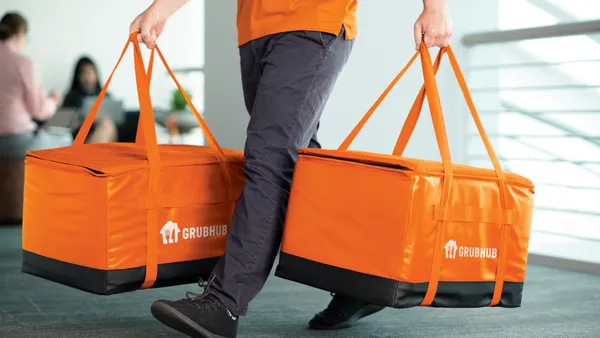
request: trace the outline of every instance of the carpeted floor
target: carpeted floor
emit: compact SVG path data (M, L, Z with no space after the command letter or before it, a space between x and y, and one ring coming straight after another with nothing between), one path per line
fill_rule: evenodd
M306 323L313 313L326 305L329 299L328 293L276 278L271 278L263 291L252 304L249 315L242 318L239 337L285 337L289 338L304 337L478 337L600 337L600 277L530 265L526 282L523 306L517 309L443 309L417 308L401 310L389 309L373 316L351 329L335 332L311 332L306 329ZM142 291L112 296L95 296L31 276L20 273L20 227L0 227L0 337L104 337L108 338L123 337L182 337L154 320L149 312L150 303L157 298L181 298L186 290L199 291L197 287L189 286Z

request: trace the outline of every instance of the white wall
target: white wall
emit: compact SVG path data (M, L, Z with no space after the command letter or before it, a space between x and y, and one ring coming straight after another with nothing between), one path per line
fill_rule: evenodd
M403 68L414 52L413 25L422 8L422 1L405 1L382 0L359 2L358 16L359 24L359 37L356 42L353 53L345 70L342 75L327 107L323 118L321 137L326 147L337 147L398 72ZM405 118L423 81L420 61L417 60L414 65L382 104L357 138L352 148L376 152L391 153ZM453 161L462 162L464 158L464 119L467 113L465 103L447 59L443 63L438 76L438 83ZM464 70L467 65L467 54L460 44L460 37L468 32L494 29L497 22L495 0L474 1L464 0L449 1L449 8L454 24L454 35L451 44L460 64ZM438 160L440 159L428 109L426 104L415 131L404 156ZM431 50L433 58L437 52L436 48Z
M205 3L205 68L204 72L205 78L205 119L211 130L222 147L242 150L246 136L246 128L248 121L248 115L245 109L241 86L236 21L237 1L212 0Z
M358 7L359 34L351 57L330 99L323 116L319 138L325 148L337 147L392 79L414 53L413 24L422 9L422 2L418 0L409 1L387 0L368 1L361 0ZM247 117L242 98L235 30L235 3L231 1L213 1L206 4L206 118L217 138L224 146L242 149L245 136ZM384 102L356 140L352 148L380 152L391 152L401 126L422 82L421 66L417 63ZM467 61L459 42L460 36L468 32L493 29L497 26L496 0L473 1L469 0L454 0L449 2L454 24L453 48L464 68ZM440 71L439 84L454 161L461 162L464 157L464 123L465 105L447 61ZM405 155L423 158L440 159L427 109L423 109L423 118L418 126Z
M76 60L83 54L89 55L99 66L102 80L106 80L128 38L130 22L152 2L148 0L1 0L0 11L2 15L7 11L19 11L28 19L30 27L30 42L24 53L35 61L43 87L48 90L56 88L66 92L72 78ZM178 12L168 22L163 35L159 40L159 45L171 68L203 66L204 60L204 35L203 31L204 1L194 0L187 4L184 10ZM126 106L131 109L138 108L131 48L114 78L109 90L113 95L125 100ZM152 87L153 101L156 106L168 106L170 91L174 86L161 65L157 64ZM181 81L185 87L190 82L182 76ZM198 97L198 103L202 106L202 98Z

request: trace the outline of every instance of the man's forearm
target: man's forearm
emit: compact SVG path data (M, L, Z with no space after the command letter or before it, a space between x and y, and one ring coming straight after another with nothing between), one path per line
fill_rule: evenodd
M423 0L424 8L427 9L435 9L444 8L446 5L447 1L445 0Z
M154 5L160 8L162 12L161 14L165 17L169 17L189 1L190 0L154 0Z

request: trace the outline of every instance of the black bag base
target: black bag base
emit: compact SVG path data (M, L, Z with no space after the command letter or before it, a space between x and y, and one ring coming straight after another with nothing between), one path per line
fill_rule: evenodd
M109 295L139 290L145 279L146 268L142 267L119 270L103 270L86 267L53 259L31 252L23 250L22 263L22 272L39 277L87 292L100 295ZM201 278L207 280L219 257L158 265L157 279L152 288L156 288L195 283Z
M275 273L278 277L310 286L327 291L353 297L377 305L398 308L418 307L423 300L429 283L410 283L361 273L313 261L296 256L281 252ZM431 307L462 308L488 307L491 303L495 282L447 282L439 281L437 292ZM498 307L513 308L520 307L522 298L523 282L504 282L503 291Z

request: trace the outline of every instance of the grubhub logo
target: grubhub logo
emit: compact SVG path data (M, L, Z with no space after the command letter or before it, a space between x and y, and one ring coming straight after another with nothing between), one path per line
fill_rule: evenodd
M465 258L470 258L493 259L497 257L497 248L477 247L459 246L455 240L451 239L444 245L445 253L445 257L448 259L454 259L458 257Z
M202 238L225 236L228 230L228 225L215 225L205 226L187 227L180 230L178 223L169 221L162 227L161 232L163 245L179 243L180 232L183 240Z

